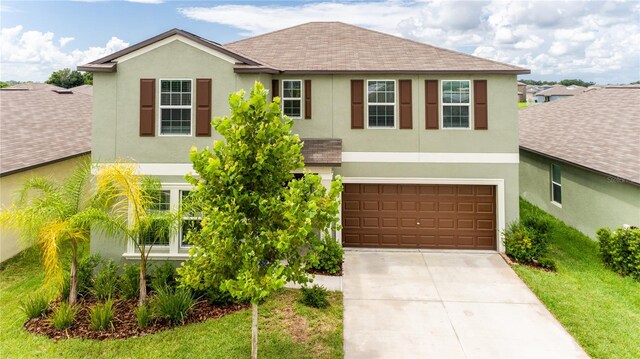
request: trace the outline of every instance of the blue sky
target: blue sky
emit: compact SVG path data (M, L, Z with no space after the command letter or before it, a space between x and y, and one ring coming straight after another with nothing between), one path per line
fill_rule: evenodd
M523 78L555 80L577 78L600 83L625 83L640 80L640 1L514 1L504 0L470 1L415 0L351 1L182 1L152 0L120 1L3 1L0 5L0 80L45 80L52 71L65 67L74 67L176 27L220 43L224 43L310 21L340 21L483 57L530 68L533 73Z

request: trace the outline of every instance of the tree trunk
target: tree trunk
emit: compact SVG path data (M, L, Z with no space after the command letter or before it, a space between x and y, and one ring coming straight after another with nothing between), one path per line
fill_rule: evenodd
M253 359L257 359L258 347L258 306L256 303L252 303L252 349L251 358Z
M140 272L139 277L140 275L139 284L140 288L139 289L139 304L140 306L144 305L147 297L146 282L146 261L144 257L141 258L140 268Z
M72 249L72 253L70 273L70 282L69 303L71 305L75 305L77 300L77 245L73 240L71 245Z

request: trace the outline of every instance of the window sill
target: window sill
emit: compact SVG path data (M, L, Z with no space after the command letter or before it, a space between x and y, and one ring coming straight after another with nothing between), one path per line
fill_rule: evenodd
M559 203L554 201L551 201L551 203L559 208L562 208L562 204Z
M189 258L189 253L172 253L174 254L166 253L149 253L147 259L160 260L185 260ZM141 254L137 253L125 253L121 256L126 260L139 260Z

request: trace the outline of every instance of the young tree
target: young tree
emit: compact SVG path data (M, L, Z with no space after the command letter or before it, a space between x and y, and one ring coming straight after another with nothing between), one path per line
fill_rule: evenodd
M153 208L158 202L161 190L160 183L153 178L141 175L137 171L137 167L134 163L118 162L100 168L96 174L97 189L96 200L101 205L94 208L89 220L103 233L112 239L130 241L134 244L140 255L140 263L139 282L140 286L139 299L139 304L143 305L147 299L146 272L149 254L154 244L170 235L177 227L180 218L178 214L167 211L157 211Z
M244 90L230 95L231 117L214 118L213 126L227 141L215 141L212 149L206 148L200 151L192 147L190 157L198 176L187 176L187 180L195 187L191 194L192 204L202 218L201 229L188 235L193 246L189 258L179 270L183 283L197 289L216 287L231 294L237 299L250 301L252 305L252 358L257 358L258 320L258 303L274 291L281 288L289 281L305 284L310 280L306 270L311 263L317 263L316 251L322 249L321 233L329 237L329 230L337 225L338 197L342 188L340 179L333 181L328 191L322 185L319 176L307 173L299 180L293 178L292 171L304 167L299 136L291 134L292 120L282 116L279 97L268 105L266 91L261 83L256 83L248 100L244 99Z
M17 202L10 208L0 212L0 225L17 229L20 233L22 238L29 243L35 243L41 247L46 283L58 287L62 284L63 278L62 262L63 252L67 246L71 252L70 285L69 304L74 305L77 300L77 276L78 248L81 243L89 240L90 224L86 219L91 209L92 186L91 179L91 164L87 161L78 166L69 178L61 184L43 177L34 177L27 180L21 188Z
M54 85L65 88L70 88L82 85L85 83L85 79L81 73L77 71L73 71L68 68L64 68L64 69L53 72L45 83Z

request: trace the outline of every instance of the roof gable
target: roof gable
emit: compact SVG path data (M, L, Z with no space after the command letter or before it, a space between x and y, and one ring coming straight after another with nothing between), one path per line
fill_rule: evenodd
M531 73L527 69L497 62L367 29L338 22L312 22L223 45L227 49L259 59L287 73L466 73L497 73L520 74Z

